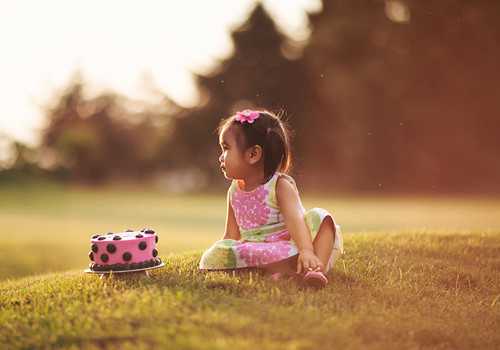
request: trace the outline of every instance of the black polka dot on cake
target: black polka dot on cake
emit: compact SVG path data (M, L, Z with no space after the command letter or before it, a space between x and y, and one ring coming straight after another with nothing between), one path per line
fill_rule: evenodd
M132 254L129 252L125 252L122 257L124 261L130 261L132 258Z
M123 239L119 236L115 236L114 235L113 240L120 240Z
M146 234L154 234L155 232L155 231L151 229L148 229L144 231Z
M101 241L106 239L106 237L102 237L102 236L97 239Z
M156 234L155 239L155 243L158 243L159 238L158 237Z
M145 237L141 234L138 234L134 237L139 238Z
M99 234L96 234L94 235L90 238L95 239L99 237Z
M89 254L88 255L90 260L93 261L94 261L94 256L93 252L89 252Z
M109 256L106 254L101 254L101 255L100 257L103 262L107 262L109 260Z
M147 247L147 243L145 241L141 241L138 246L140 250L145 250Z
M111 244L108 244L106 248L109 253L113 253L116 252L116 247L115 245L110 243Z
M152 253L153 257L156 257L158 255L158 251L155 249L153 249Z
M113 235L115 233L111 232L108 232L107 235Z
M97 253L98 252L98 248L97 244L93 243L95 244L92 244L91 249L94 253Z

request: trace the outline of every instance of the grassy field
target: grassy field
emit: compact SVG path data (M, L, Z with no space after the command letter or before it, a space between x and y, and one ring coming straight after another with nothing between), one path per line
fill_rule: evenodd
M200 274L196 267L201 251L221 235L224 222L224 196L175 196L154 191L67 189L56 187L14 189L0 188L0 220L3 230L0 236L0 342L2 349L85 348L133 349L150 348L183 349L315 349L319 348L390 349L494 349L500 346L500 200L473 198L304 198L305 207L319 206L331 210L344 230L346 252L329 276L332 282L326 289L316 292L301 289L295 282L285 280L276 282L257 272L247 272L236 275L220 273ZM100 280L95 276L81 273L88 263L89 235L96 233L145 226L156 228L160 235L159 252L167 266L154 272L151 279L136 277Z
M71 269L85 268L88 263L87 253L90 249L89 239L92 234L133 228L152 227L160 234L159 251L164 256L181 252L202 250L222 236L225 217L225 194L210 196L179 196L155 191L123 190L69 189L45 186L12 189L0 187L0 222L2 229L0 236L0 279L11 278ZM366 232L393 233L428 231L452 233L500 231L500 199L426 198L310 198L306 196L303 203L307 208L318 206L330 210L347 235Z

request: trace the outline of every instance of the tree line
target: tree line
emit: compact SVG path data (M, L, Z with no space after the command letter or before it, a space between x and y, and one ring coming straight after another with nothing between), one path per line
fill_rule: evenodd
M263 107L283 115L293 130L294 175L305 188L328 191L449 192L500 192L499 88L497 63L500 55L496 42L500 36L500 25L496 18L500 8L500 2L453 0L415 1L333 0L324 2L322 12L308 15L312 34L304 46L281 33L263 6L257 5L243 24L231 33L235 51L230 57L220 62L212 72L194 76L202 97L198 106L188 109L178 106L165 95L156 105L137 103L111 92L90 98L84 94L84 79L75 79L45 112L47 121L34 157L19 147L16 162L11 162L0 174L26 169L27 163L71 181L88 182L103 182L122 177L145 181L158 174L192 171L202 175L205 186L224 186L217 164L218 149L215 129L220 119L242 108Z

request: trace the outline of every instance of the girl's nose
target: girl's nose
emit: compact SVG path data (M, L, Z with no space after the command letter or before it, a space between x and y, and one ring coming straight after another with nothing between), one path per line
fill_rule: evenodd
M221 154L219 158L219 162L222 162L223 160L223 154Z

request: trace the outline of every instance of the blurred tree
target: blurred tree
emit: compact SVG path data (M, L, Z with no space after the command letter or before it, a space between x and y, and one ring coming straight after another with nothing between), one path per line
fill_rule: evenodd
M232 33L234 52L231 57L224 61L210 74L196 76L197 82L205 101L198 107L187 111L176 119L172 137L164 146L165 164L177 164L184 167L199 167L209 178L212 183L222 181L217 160L219 151L215 130L220 120L241 109L256 107L266 108L283 114L297 132L295 143L298 159L302 158L301 147L306 128L306 114L303 108L306 96L303 87L305 76L304 66L299 59L290 59L290 53L297 45L278 31L274 23L262 6L258 4L254 9L246 22Z
M26 180L30 181L48 175L38 166L38 153L37 149L24 144L18 141L13 140L9 137L0 133L0 151L2 152L0 162L0 183L4 182L11 184L15 182L20 182Z
M293 143L299 181L304 185L325 190L448 191L500 191L500 138L498 134L500 88L498 84L500 72L497 68L500 2L484 0L471 1L449 0L424 2L413 0L324 0L323 12L310 16L312 35L306 48L280 33L262 6L257 4L246 22L232 33L234 52L210 73L195 75L203 100L197 108L183 110L166 97L156 106L144 106L111 92L89 99L83 95L83 84L77 78L47 111L48 121L42 140L44 164L67 170L75 180L98 181L119 177L143 178L161 169L197 169L207 175L209 184L223 183L217 160L219 152L215 130L220 120L242 108L263 107L285 114L296 134Z
M75 181L96 182L117 178L132 178L139 179L149 177L157 167L156 154L158 146L164 136L168 125L164 121L171 112L173 103L165 98L161 106L147 107L141 103L139 111L133 112L125 107L138 104L114 93L106 93L90 98L85 97L83 91L84 84L77 77L51 107L47 109L47 123L42 136L43 163L51 169L65 169Z
M307 169L315 168L313 182L334 187L358 190L380 189L398 191L451 191L500 190L500 161L499 156L500 138L494 126L498 124L499 72L496 66L500 54L495 38L500 37L500 28L497 16L500 10L500 2L482 0L471 2L459 0L433 1L429 2L397 0L378 1L350 0L332 0L323 2L323 11L311 17L313 33L305 54L312 97L307 102L315 141L309 144L308 154L322 154L322 163L311 157ZM333 170L325 172L324 163L332 164Z
M35 149L15 140L12 144L14 159L13 164L8 168L21 172L36 173L39 169L37 165L37 152Z

